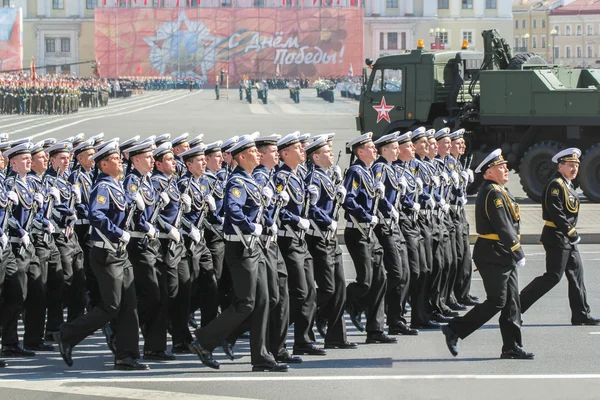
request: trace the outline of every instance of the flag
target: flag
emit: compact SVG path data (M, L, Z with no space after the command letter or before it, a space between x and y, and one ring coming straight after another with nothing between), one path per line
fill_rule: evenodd
M354 73L353 75L353 67L351 63L348 71L348 75L349 77L353 77Z
M34 59L32 56L31 61L30 67L31 73L31 77L33 81L36 81L37 77L35 65Z

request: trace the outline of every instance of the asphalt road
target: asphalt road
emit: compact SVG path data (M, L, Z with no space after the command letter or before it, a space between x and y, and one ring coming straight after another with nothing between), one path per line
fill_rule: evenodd
M183 355L173 362L153 363L149 372L128 373L112 371L112 358L100 332L86 340L74 350L74 367L68 369L57 353L41 353L35 358L10 360L10 367L0 370L1 399L66 399L95 398L158 399L219 398L276 399L460 399L471 398L500 399L542 398L547 399L596 399L600 374L600 327L571 327L566 284L564 280L524 316L523 336L525 348L537 354L534 361L500 360L501 340L496 319L459 344L459 356L454 358L449 354L440 331L425 331L414 337L401 337L396 345L364 345L365 334L357 332L348 321L349 339L362 344L355 350L330 350L326 357L304 357L304 363L293 367L287 374L250 373L248 342L242 339L236 348L237 359L230 363L221 352L214 353L223 366L218 373L203 367L195 356ZM249 105L238 100L234 91L230 100L215 101L212 91L196 92L176 91L147 94L123 101L112 101L107 108L83 111L72 116L0 116L0 132L9 132L14 139L27 136L63 138L84 132L89 136L103 131L109 137L129 138L137 134L144 136L169 132L175 136L186 131L193 135L204 133L207 142L256 131L266 134L298 131L316 133L336 132L335 151L341 150L345 142L356 135L353 117L358 106L354 101L340 101L330 104L316 98L312 89L301 93L301 103L295 106L284 91L271 91L269 105L255 104ZM585 266L589 303L596 316L600 315L600 246L587 244L580 247ZM525 246L528 262L520 274L521 288L544 270L544 254L541 246ZM481 297L484 293L479 276L475 272L472 292ZM353 268L346 251L344 259L347 279L353 279ZM517 180L513 180L511 188L519 197Z

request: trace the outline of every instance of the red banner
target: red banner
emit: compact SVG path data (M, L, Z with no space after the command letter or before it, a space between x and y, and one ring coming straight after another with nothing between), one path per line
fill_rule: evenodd
M231 80L238 81L245 77L253 78L274 77L278 70L283 77L302 77L311 78L341 76L346 75L350 64L362 65L363 55L363 12L362 8L292 9L260 8L228 9L214 8L182 9L107 9L97 8L95 12L95 52L105 77L128 76L165 76L202 78L212 84L221 70L228 70Z
M23 68L23 53L21 8L12 8L4 7L0 9L0 70L4 71L19 70Z

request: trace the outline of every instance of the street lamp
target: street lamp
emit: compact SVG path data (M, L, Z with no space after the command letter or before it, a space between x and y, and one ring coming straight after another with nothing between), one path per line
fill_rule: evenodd
M555 53L556 55L555 46L555 38L558 34L557 30L556 29L552 29L550 33L550 34L552 38L552 60L553 66L555 63Z
M431 37L435 37L434 42L434 48L438 50L443 48L442 47L443 43L442 42L442 35L446 33L446 29L437 27L436 29L432 28L428 31Z

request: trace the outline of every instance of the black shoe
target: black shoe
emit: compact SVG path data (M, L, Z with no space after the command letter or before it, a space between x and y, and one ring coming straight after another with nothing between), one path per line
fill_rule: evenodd
M397 343L397 338L388 336L382 332L378 333L369 333L367 334L366 343L369 344L373 344L377 343L384 344L388 344Z
M289 352L285 351L284 353L280 355L275 357L275 359L278 363L291 364L298 364L303 362L302 358L295 356L290 355Z
M321 337L325 339L327 334L328 324L327 320L318 316L315 319L315 324L318 331L321 336Z
M446 325L442 327L442 333L444 334L446 343L448 348L450 352L453 356L457 356L458 355L457 344L459 338L451 329L448 325Z
M466 306L474 306L480 304L480 301L474 299L470 297L467 298L462 300L460 304L462 304Z
M172 353L170 353L166 351L154 351L146 350L143 355L143 359L145 360L164 361L169 361L176 360L176 356Z
M188 325L193 328L196 329L198 328L198 324L196 320L195 321L194 313L191 313L189 316L188 321Z
M321 356L325 356L327 353L327 351L323 349L318 347L312 343L308 343L300 345L294 345L293 351L293 355L304 355Z
M70 367L73 365L72 354L72 346L66 342L62 341L62 335L60 331L53 334L55 342L59 345L59 349L61 356L66 364Z
M47 332L44 336L44 341L47 342L54 342L54 332Z
M105 336L106 342L110 350L113 354L116 354L115 340L115 336L111 326L110 327L110 322L103 327L102 326L102 331Z
M43 341L42 340L39 344L35 344L31 345L27 344L23 347L28 350L35 351L44 352L48 352L55 351L55 347L53 345L47 344Z
M520 347L518 346L514 346L516 347L510 350L503 350L500 357L503 359L534 359L534 354L532 353L527 352Z
M283 363L278 363L274 361L273 362L264 364L254 365L253 364L252 371L255 372L286 372L289 370L289 366L287 364Z
M249 332L245 332L239 336L239 338L244 339L248 339L250 338L250 334Z
M12 346L3 346L0 354L4 357L33 357L37 354L36 353L32 351L26 350L21 346L19 345L16 345Z
M213 357L211 352L205 349L199 344L198 340L196 340L188 345L190 351L198 356L202 363L206 366L213 369L219 369L220 365Z
M426 330L439 329L442 325L437 322L429 320L423 323L415 324L411 324L411 328L416 329L422 329Z
M439 313L432 313L430 318L431 318L432 321L440 323L446 323L452 320L454 318L445 316Z
M326 350L327 349L354 349L358 348L358 347L357 343L346 341L342 342L326 342L324 346Z
M173 344L172 349L172 353L175 354L193 354L193 352L189 350L189 345L186 343L180 343L176 344Z
M229 342L230 341L224 340L223 340L221 344L223 350L226 356L232 361L233 361L235 357L234 352L234 345Z
M362 312L358 311L352 306L347 306L346 311L349 315L352 323L356 328L358 331L362 332L366 331L364 326L361 322L361 318Z
M135 359L131 357L127 357L127 358L115 361L114 368L116 370L136 371L145 370L149 370L149 365L140 363Z
M2 360L0 360L0 368L3 368L8 366L8 363L6 361Z
M457 311L452 310L448 308L449 309L444 310L442 314L447 317L455 317L460 315L461 314Z
M588 317L587 319L579 321L571 321L572 325L577 326L585 325L589 326L593 326L600 325L600 319L595 318L591 317Z
M389 327L388 332L389 335L418 335L418 330L408 327L405 323L401 322L396 325Z
M451 309L455 311L464 311L468 309L467 307L459 303L450 303L446 305Z
M479 304L480 300L478 296L476 296L469 294L468 297L471 301L478 302Z

